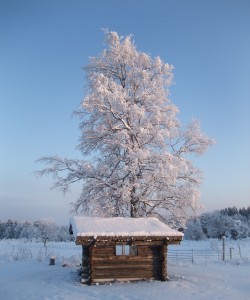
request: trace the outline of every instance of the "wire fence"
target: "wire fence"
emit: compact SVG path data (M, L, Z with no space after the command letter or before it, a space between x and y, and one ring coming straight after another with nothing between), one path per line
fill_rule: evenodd
M202 261L208 262L209 261L216 261L221 260L221 255L219 251L207 250L200 250L188 249L184 249L182 250L169 250L168 253L168 259L169 261L178 263L179 262L185 262L194 263Z
M250 260L250 250L246 249L240 245L237 245L233 247L225 247L225 250L223 247L216 249L169 249L167 254L169 262L174 263L184 262L187 263L212 262L220 261L225 260L225 261L232 260Z

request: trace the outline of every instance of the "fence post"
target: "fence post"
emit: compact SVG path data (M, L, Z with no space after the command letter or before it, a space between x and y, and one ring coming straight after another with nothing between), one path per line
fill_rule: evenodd
M222 237L223 245L223 254L222 252L223 256L222 254L222 260L225 261L225 243L226 237L224 236Z
M232 257L233 249L234 248L230 247L230 260L232 260Z
M239 252L240 260L242 258L241 253L241 245L237 246L239 247Z
M192 248L192 263L194 263L194 250Z

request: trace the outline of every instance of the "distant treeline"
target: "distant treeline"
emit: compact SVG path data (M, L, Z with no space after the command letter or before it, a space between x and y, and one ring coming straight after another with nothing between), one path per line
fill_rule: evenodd
M48 241L69 241L71 238L69 234L68 227L66 226L60 226L56 225L54 221L49 219L45 219L39 220L33 222L27 221L23 222L19 222L15 220L10 219L6 221L0 221L0 239L25 239L29 240L42 241L45 243Z
M234 239L245 238L250 237L250 205L248 208L244 208L238 209L235 207L229 207L224 209L218 210L200 215L201 216L191 218L187 223L187 226L185 232L185 238L187 239L198 240L208 238L220 238L224 236Z
M235 239L250 237L250 207L238 209L235 207L229 207L224 209L202 214L199 216L191 218L187 223L185 231L185 239L199 240L207 238L220 238L224 236ZM69 233L67 226L57 226L53 220L47 219L38 220L33 222L28 221L20 222L10 219L6 221L0 221L0 239L23 239L47 242L48 241L69 241L72 239Z

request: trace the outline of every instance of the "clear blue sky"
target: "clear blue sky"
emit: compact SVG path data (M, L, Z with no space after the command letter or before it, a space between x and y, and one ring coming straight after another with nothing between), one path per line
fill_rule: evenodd
M52 182L50 178L35 179L33 171L42 167L34 162L40 156L56 154L71 158L81 156L75 149L79 137L78 120L72 117L72 113L78 106L85 93L84 88L86 84L82 67L88 63L88 57L98 55L104 47L104 37L101 28L107 28L123 35L133 34L138 49L154 56L160 56L167 62L174 65L175 84L171 88L171 99L180 109L179 119L186 125L192 118L200 119L203 131L218 142L206 154L195 159L195 164L201 168L204 174L203 183L201 187L201 202L208 211L230 206L245 207L250 205L250 0L143 0L88 0L42 0L0 0L0 194L0 220L11 218L19 220L32 220L51 216L59 224L67 224L69 215L70 203L75 201L81 186L74 186L71 193L64 196L58 191L50 189Z

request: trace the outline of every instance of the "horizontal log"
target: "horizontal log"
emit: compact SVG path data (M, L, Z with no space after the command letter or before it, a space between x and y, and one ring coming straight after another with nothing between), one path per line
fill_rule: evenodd
M156 257L158 258L146 259L128 260L112 259L114 260L99 260L94 259L90 262L93 264L102 265L132 265L149 264L160 263L162 262L162 258L160 257Z
M108 270L110 271L104 270L100 271L100 270L91 272L91 277L94 278L111 278L109 277L116 278L122 277L124 278L128 278L132 276L135 277L145 277L143 278L150 277L161 277L162 275L162 273L160 269L158 270L123 270L125 271L117 270Z
M97 236L95 240L98 242L101 241L111 242L111 241L115 242L122 241L167 241L167 239L171 240L174 238L182 238L180 237L175 237L157 236ZM90 240L94 237L87 237L88 240ZM85 238L86 240L86 237L77 237L80 238Z
M115 252L115 250L111 251L96 251L91 253L92 258L93 257L98 256L113 256L113 257L117 256Z
M147 269L156 269L161 268L162 270L162 265L161 263L147 264L149 263L133 264L122 264L98 265L93 263L91 266L91 270L98 270L105 269L109 270L114 269L128 270L128 269L132 270L136 269L135 270L144 268Z
M137 257L137 260L119 260L115 259L111 260L101 260L93 258L92 261L92 265L123 265L121 264L130 265L136 265L149 264L149 265L153 264L157 264L161 263L162 259L161 257L154 257L150 259L141 258Z
M125 265L106 265L102 266L98 265L93 265L91 266L91 270L92 272L96 270L108 270L106 271L116 270L124 272L128 270L147 270L162 269L162 265L160 264L152 264L134 265L129 265L123 264Z
M155 249L157 248L153 249L151 249L145 248L147 249L138 248L138 255L153 254L161 253L160 249Z
M133 261L146 260L150 260L160 258L163 256L160 253L156 254L146 254L146 253L143 255L135 255L131 256L127 255L100 255L102 254L93 256L88 260L107 260L124 261Z
M83 245L87 246L93 244L109 244L113 243L115 244L119 242L127 244L125 243L144 242L142 243L147 242L151 244L158 242L166 244L174 244L179 243L183 240L181 236L170 236L172 237L162 236L140 236L142 237L137 236L131 237L132 236L122 237L113 237L97 236L99 237L95 238L92 236L85 237L78 236L76 239L76 244L79 245Z
M105 270L109 271L114 270L122 271L133 270L149 270L162 269L162 268L161 264L152 264L134 265L104 265L106 266L94 265L93 263L91 270L92 272L100 270L100 271Z
M107 272L99 273L101 272L92 273L91 276L92 279L99 279L114 278L112 279L123 278L129 279L132 278L162 278L161 273L160 271L156 272L150 271L138 271L131 274L130 274L127 272Z
M93 248L92 253L103 251L110 252L108 251L113 251L117 248L116 247L115 245L108 246L106 245L104 246L103 244L102 246L94 247Z
M130 278L124 277L126 278L102 278L96 279L98 278L93 278L92 281L93 284L97 283L101 283L116 282L132 281L136 281L153 280L161 280L161 279L160 275L159 277L134 277L134 276Z
M106 266L94 266L91 268L91 272L94 273L112 274L113 273L122 273L133 274L139 272L161 272L162 270L162 266L160 265L156 265L152 266L148 265L143 265L135 267L131 266L126 266L124 265L119 268L120 267Z
M104 253L106 252L93 253L90 257L108 257L124 257L124 259L129 259L133 257L142 257L153 256L151 257L159 256L161 255L161 251L141 251L139 250L137 255L124 255L126 254L121 255L117 255L114 253Z
M106 241L97 241L95 245L97 247L107 246L124 245L137 245L141 246L142 245L146 245L150 246L159 245L159 246L164 244L164 241Z
M148 273L142 272L138 272L133 274L123 273L125 274L120 273L100 274L93 274L92 273L91 278L96 279L100 279L111 278L115 279L120 278L130 278L128 277L135 278L146 278L144 279L152 278L156 279L158 278L162 278L160 271L159 273L147 272Z
M96 255L91 257L91 261L121 261L119 262L126 261L133 261L148 260L157 259L162 257L160 253L157 255L147 255L129 256L123 255L119 256L105 255Z

